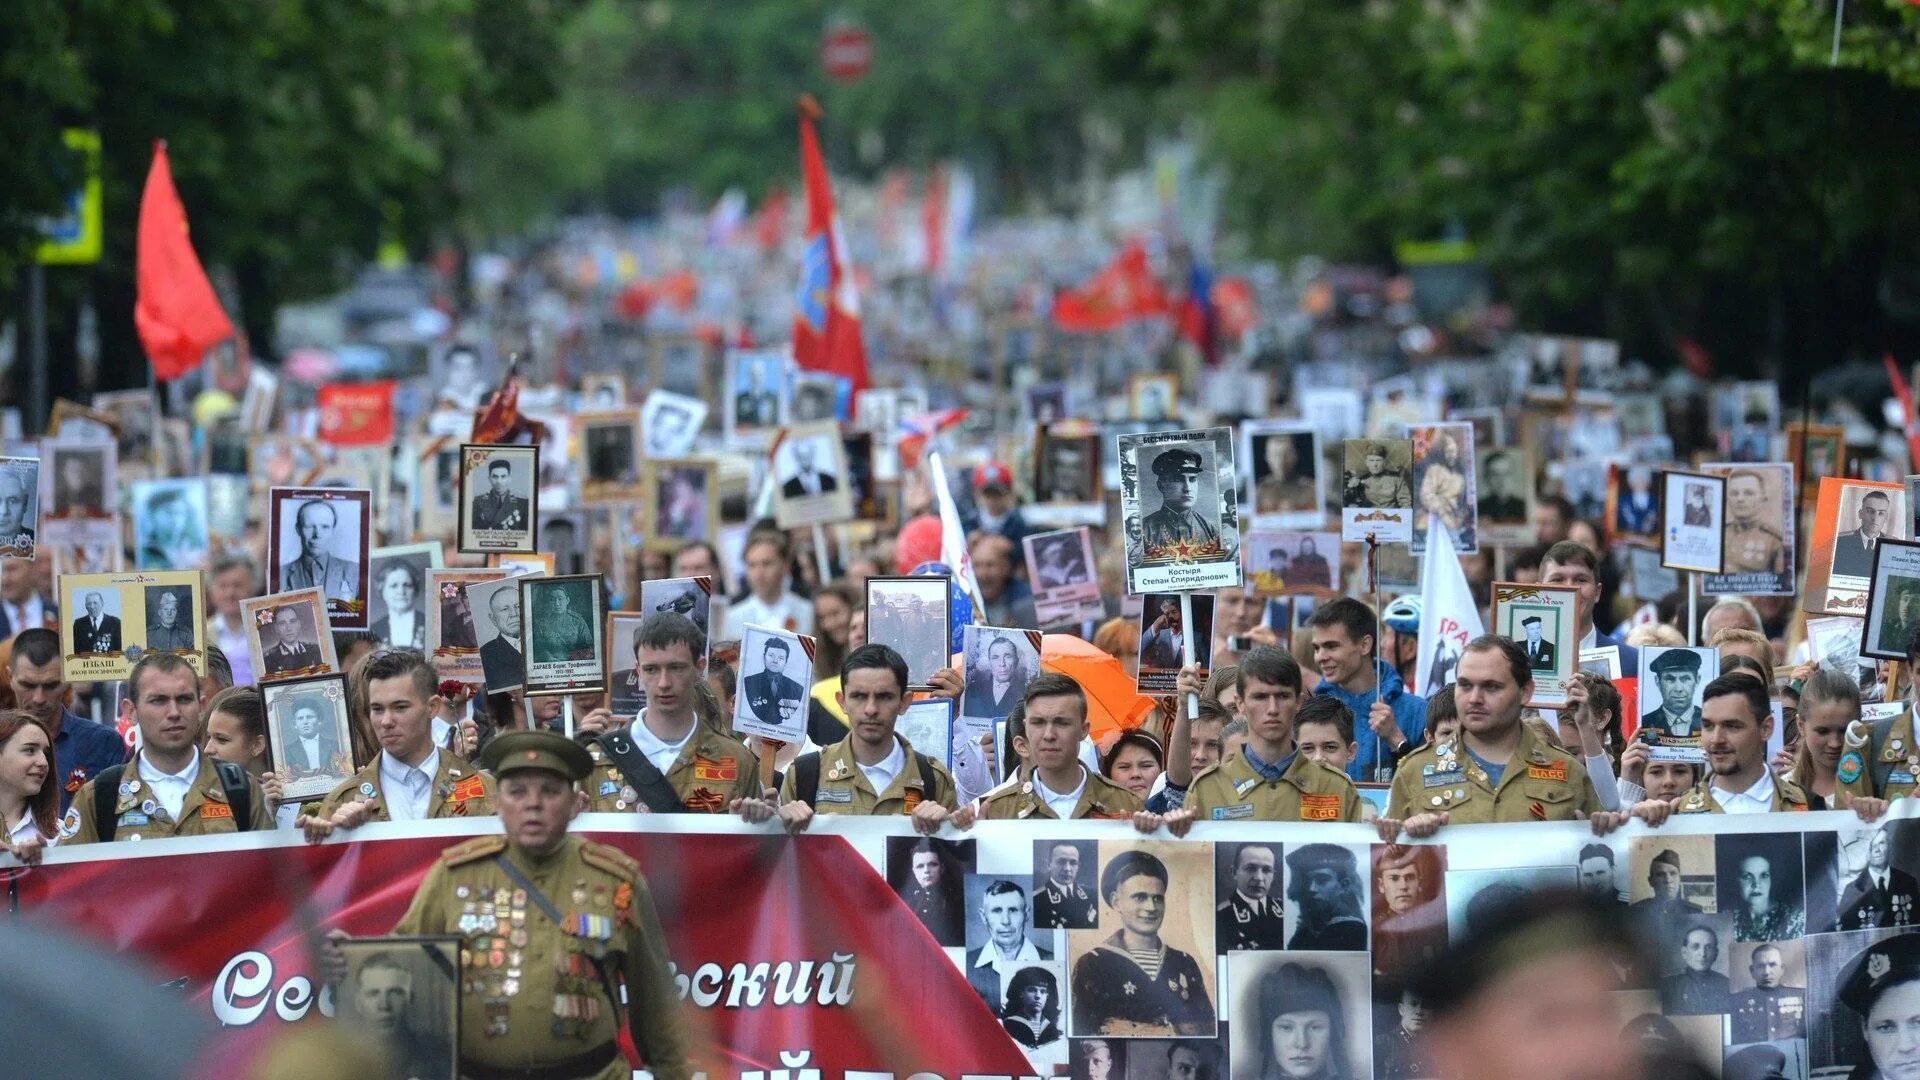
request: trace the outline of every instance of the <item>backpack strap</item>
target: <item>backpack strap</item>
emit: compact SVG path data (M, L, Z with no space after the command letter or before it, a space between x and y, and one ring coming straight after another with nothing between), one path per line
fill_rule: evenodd
M1884 791L1895 762L1882 761L1883 749L1893 726L1903 715L1908 715L1903 713L1888 717L1884 717L1873 722L1870 729L1869 764L1873 780L1873 789L1876 794Z
M803 755L795 760L790 767L793 779L796 798L811 808L816 805L820 770L820 753L816 751Z
M225 761L216 761L215 764L227 802L233 812L236 831L249 831L251 827L251 791L246 772L241 765Z
M114 840L117 823L116 805L119 785L125 768L124 764L111 766L98 772L94 778L94 811L96 834L101 842L110 842Z
M666 778L637 747L624 729L615 729L598 733L595 738L617 769L654 813L671 813L686 812L682 801Z
M937 791L936 779L930 758L909 747L908 752L914 757L919 777L926 793L925 797L930 800Z

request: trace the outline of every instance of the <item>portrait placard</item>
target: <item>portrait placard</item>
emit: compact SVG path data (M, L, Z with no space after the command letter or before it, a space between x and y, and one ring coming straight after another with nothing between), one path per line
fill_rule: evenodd
M208 529L212 538L224 545L243 543L247 540L254 499L247 480L243 475L213 473L205 477L208 489Z
M1864 639L1864 618L1857 616L1824 616L1806 618L1806 639L1811 657L1822 665L1856 680L1860 677L1860 649Z
M1534 465L1530 454L1525 447L1482 446L1476 459L1478 522L1483 542L1501 545L1523 545L1533 543L1535 538L1532 517Z
M1212 652L1214 596L1210 594L1195 594L1191 597L1192 627L1184 625L1179 593L1149 593L1142 600L1136 686L1143 695L1169 695L1175 693L1178 674L1183 664L1183 646L1190 633L1194 652L1194 661L1199 667L1202 681L1209 675Z
M1243 544L1246 577L1253 594L1261 596L1276 596L1302 593L1323 594L1338 591L1339 535L1331 532L1298 532L1256 529L1249 532Z
M1618 646L1603 646L1592 649L1584 649L1579 651L1579 668L1581 672L1595 675L1610 682L1622 678L1621 654Z
M64 677L73 682L99 682L124 679L138 657L149 652L171 652L184 658L198 676L205 673L203 636L206 623L201 570L81 574L62 574L58 580Z
M1409 543L1412 539L1412 441L1405 439L1350 439L1343 442L1342 511L1342 541L1365 542L1371 537L1376 543Z
M1493 586L1493 631L1518 643L1527 656L1533 681L1532 692L1525 703L1536 708L1557 708L1565 704L1567 687L1577 667L1579 647L1576 611L1578 592L1575 588L1523 583L1495 582Z
M270 557L267 569L267 584L270 594L314 587L326 598L329 618L336 629L365 629L368 624L368 567L372 510L369 489L313 488L273 488L268 492Z
M33 457L0 457L0 557L26 559L34 559L36 551L40 510L40 459Z
M1037 622L1042 628L1100 618L1105 614L1105 603L1101 595L1089 530L1083 526L1029 535L1023 538L1026 568L1030 579Z
M1435 516L1450 531L1457 554L1476 554L1479 549L1477 482L1473 426L1465 421L1414 426L1409 429L1413 458L1412 481L1415 494L1415 516L1410 548L1415 556L1424 554L1429 520Z
M852 500L843 445L837 423L825 422L782 428L772 439L768 453L774 484L774 516L780 528L841 522L853 517Z
M610 611L607 617L609 711L617 718L629 720L637 716L646 705L646 686L638 668L639 630L650 612L640 611Z
M794 425L847 420L850 412L851 384L849 380L823 371L790 371L792 385L787 422Z
M1878 659L1904 661L1908 655L1908 647L1920 629L1920 542L1884 539L1874 545L1874 559L1869 589L1861 654Z
M520 577L523 638L527 645L522 693L528 695L604 691L606 687L606 650L602 575L595 574L560 577Z
M466 587L466 599L472 614L484 687L488 693L508 692L522 687L525 671L525 624L520 583L521 578L546 576L547 570L500 567L508 575L498 580L472 583Z
M581 503L590 506L630 503L639 499L641 489L640 412L632 408L579 414L573 418L577 442L573 457L579 465L579 486Z
M135 568L143 570L196 570L205 564L210 544L207 526L207 485L204 478L170 479L135 481L130 485L135 539Z
M1309 424L1289 421L1251 420L1239 426L1241 459L1249 464L1253 507L1252 524L1258 528L1315 529L1324 525L1326 517L1320 473L1323 462L1319 433Z
M325 674L262 685L273 765L282 774L284 799L297 801L322 798L354 773L350 722L345 677L339 674Z
M104 520L115 516L118 490L115 481L115 460L112 444L100 442L81 442L48 438L41 442L41 457L46 466L41 473L41 501L54 519ZM109 492L115 496L110 503Z
M949 665L950 651L949 607L951 598L951 578L945 575L869 577L866 586L867 635L869 641L884 642L895 648L908 665L910 691L931 689L931 675Z
M649 546L673 551L692 541L714 542L719 530L718 464L711 460L687 459L663 459L648 462L646 469L647 482L643 501L649 526L646 533Z
M1614 462L1608 466L1606 489L1606 520L1609 539L1614 542L1637 542L1651 544L1657 541L1661 532L1661 492L1656 488L1654 467L1650 464Z
M813 665L816 654L815 638L774 628L749 624L742 628L740 655L733 721L735 732L788 742L800 742L806 738L808 689L813 683Z
M1027 683L1041 671L1041 633L1037 630L966 625L963 629L964 692L961 699L960 716L992 720L1005 719L1014 707L1021 704Z
M1119 435L1118 444L1121 474L1121 506L1130 593L1208 590L1242 585L1232 428L1215 428Z
M249 454L250 486L254 491L265 491L271 488L310 485L317 481L329 458L329 448L317 442L286 436L264 436L254 440Z
M1150 422L1174 419L1178 398L1178 376L1167 372L1132 373L1128 379L1128 391L1129 417L1134 420Z
M117 454L121 466L133 466L152 476L160 464L156 421L161 415L155 392L151 387L94 393L92 401L94 411L108 419L115 431Z
M917 700L908 704L897 719L895 730L914 750L951 770L951 743L953 724L953 713L951 699L930 697Z
M1882 538L1908 539L1899 532L1907 525L1908 513L1904 484L1848 479L1830 475L1820 477L1803 593L1803 611L1814 614L1864 616L1866 608L1874 548Z
M426 649L426 570L444 565L443 546L439 540L421 543L375 548L369 554L369 630L383 647L412 649L424 653Z
M1103 840L1097 844L1097 865L1083 872L1089 881L1134 886L1097 898L1099 928L1067 931L1071 1013L1069 1033L1076 1037L1121 1035L1213 1037L1216 1033L1215 1002L1219 1000L1213 912L1206 887L1214 872L1208 846L1149 841ZM1157 978L1144 978L1128 953L1105 944L1122 926L1122 912L1117 906L1120 896L1158 893L1161 917L1141 936L1160 961Z
M606 412L620 409L628 404L629 396L625 378L621 374L612 372L600 372L583 375L580 382L579 407L583 412Z
M647 396L641 410L641 426L647 459L669 458L685 456L691 451L708 415L708 404L702 399L655 388Z
M538 446L462 444L460 450L457 550L465 554L530 553L536 551L537 513L536 483L539 475L539 450Z
M790 363L788 349L729 350L726 357L727 407L723 410L725 439L730 446L745 450L762 444L788 419L791 387L787 374Z
M1704 595L1796 595L1793 464L1789 463L1707 463L1703 470L1727 478L1726 513L1723 544L1724 562L1722 574L1704 576L1700 584Z
M703 576L645 580L640 585L639 610L646 615L670 613L689 618L710 645L713 601L712 578ZM704 645L697 655L704 658L708 654Z
M1668 471L1661 474L1662 489L1661 538L1662 564L1671 568L1706 574L1720 574L1723 566L1723 546L1727 483L1725 477L1680 471Z
M479 686L485 682L478 637L478 622L468 594L469 586L504 579L508 574L503 569L455 568L429 568L425 575L428 595L427 655L439 678Z
M1034 504L1022 510L1034 523L1047 526L1094 525L1105 521L1100 429L1079 421L1065 421L1037 429L1032 460Z
M1706 759L1701 746L1701 706L1704 687L1720 674L1719 653L1713 648L1645 646L1639 649L1639 716L1634 735L1649 746L1652 761L1680 761L1704 766Z
M1796 421L1784 425L1786 460L1794 465L1801 479L1803 496L1815 494L1822 480L1842 476L1846 466L1846 437L1844 427L1835 425L1805 424Z
M42 547L51 555L53 575L116 572L124 568L121 520L116 515L105 519L59 519L43 522Z
M461 989L458 977L462 969L462 939L454 936L395 936L374 938L352 938L337 942L346 962L346 975L335 1002L339 1024L365 1041L385 1048L396 1075L423 1080L457 1080Z
M252 668L261 684L339 672L334 645L323 596L317 588L306 588L266 596L241 599L240 606Z

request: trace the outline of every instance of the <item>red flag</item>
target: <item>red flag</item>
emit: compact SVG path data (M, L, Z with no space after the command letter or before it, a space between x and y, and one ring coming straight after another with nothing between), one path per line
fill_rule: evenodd
M1218 280L1213 287L1212 295L1221 333L1228 338L1239 338L1251 330L1258 321L1258 304L1246 279L1235 277Z
M869 387L868 371L862 339L853 270L835 213L829 182L814 126L822 111L810 95L803 95L799 102L801 151L806 207L805 244L792 343L795 364L800 370L825 372L848 379L855 391Z
M336 446L375 446L391 442L394 437L394 418L392 401L395 385L393 379L361 384L332 384L320 386L316 397L320 415L319 434L321 441Z
M764 250L770 251L780 244L787 228L788 196L783 188L776 187L769 191L753 220L752 230L757 244Z
M1893 356L1889 353L1882 357L1894 393L1899 403L1903 419L1903 433L1909 445L1910 463L1920 463L1920 416L1916 415L1915 399L1910 385Z
M544 437L545 425L529 420L522 415L518 408L519 382L516 359L512 361L500 387L483 410L478 412L469 442L489 444L530 444L539 442Z
M1083 332L1096 332L1114 329L1132 320L1166 315L1172 310L1167 295L1151 271L1144 248L1138 241L1130 241L1116 258L1092 279L1078 289L1063 289L1056 295L1052 318L1061 329Z
M902 467L908 469L917 468L928 442L942 431L968 420L971 411L965 408L950 408L937 412L906 417L901 420L901 432L896 444Z
M192 247L185 211L174 185L164 142L158 140L142 198L137 233L137 290L133 321L159 381L173 380L200 366L209 348L234 336L234 329L218 300Z
M944 171L937 169L929 170L922 207L922 223L926 256L926 268L930 277L938 277L944 261L947 211L947 185Z

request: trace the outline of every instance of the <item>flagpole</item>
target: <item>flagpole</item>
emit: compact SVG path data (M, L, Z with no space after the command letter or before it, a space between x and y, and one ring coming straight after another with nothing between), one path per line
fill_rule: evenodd
M1684 571L1687 578L1688 611L1687 643L1690 647L1698 645L1697 639L1699 626L1697 608L1698 594L1696 576L1693 571Z
M1196 664L1196 652L1194 640L1196 629L1194 622L1191 592L1184 591L1179 594L1181 607L1182 629L1182 668L1190 668ZM1198 719L1199 697L1197 693L1188 693L1186 697L1187 716L1190 721Z

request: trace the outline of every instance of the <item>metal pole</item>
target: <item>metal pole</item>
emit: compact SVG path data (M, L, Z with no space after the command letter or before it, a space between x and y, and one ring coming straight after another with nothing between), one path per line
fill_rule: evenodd
M1195 636L1197 628L1194 623L1192 600L1192 593L1182 591L1180 597L1182 628L1182 669L1194 666L1196 662ZM1198 720L1199 696L1189 692L1186 703L1188 720Z
M1692 571L1685 571L1687 579L1688 611L1687 643L1690 647L1698 644L1697 640L1699 627L1697 607L1698 598L1696 576Z

